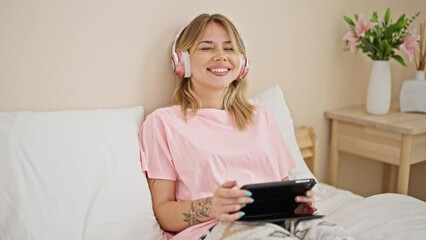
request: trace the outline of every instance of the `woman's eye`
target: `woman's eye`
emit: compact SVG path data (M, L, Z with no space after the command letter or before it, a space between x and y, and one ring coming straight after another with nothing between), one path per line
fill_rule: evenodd
M201 50L208 51L208 50L212 50L214 48L210 47L202 47Z
M224 48L225 51L233 51L233 48Z

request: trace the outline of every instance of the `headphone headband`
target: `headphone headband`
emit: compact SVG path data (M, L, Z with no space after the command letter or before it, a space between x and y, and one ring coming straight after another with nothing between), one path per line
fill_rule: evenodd
M182 33L186 28L188 26L185 26L180 29L175 37L172 47L171 52L172 50L172 56L176 56L177 59L176 49L176 45L178 40Z

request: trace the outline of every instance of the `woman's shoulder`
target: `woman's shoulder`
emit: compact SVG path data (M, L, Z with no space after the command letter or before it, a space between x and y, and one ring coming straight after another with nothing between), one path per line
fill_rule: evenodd
M255 108L254 112L256 116L270 116L271 113L270 112L266 107L259 105L255 105L254 104Z
M275 120L273 113L267 108L263 106L255 105L255 108L253 117L255 122L261 122L269 124L275 121L274 118Z
M146 119L145 121L166 119L173 118L181 114L180 111L180 107L176 105L174 105L172 106L159 108L154 110L154 111L147 115Z
M172 106L163 107L155 109L151 114L148 115L158 115L174 113L180 111L180 106L176 105L170 105Z

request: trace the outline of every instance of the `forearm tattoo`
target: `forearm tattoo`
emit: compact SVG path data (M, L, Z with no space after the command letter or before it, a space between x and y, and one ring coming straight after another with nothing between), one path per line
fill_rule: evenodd
M212 213L211 206L211 198L206 198L204 199L203 199L191 202L190 208L187 213L183 213L184 217L184 222L187 222L189 226L193 225L200 222L200 218L207 218L211 216L211 211Z

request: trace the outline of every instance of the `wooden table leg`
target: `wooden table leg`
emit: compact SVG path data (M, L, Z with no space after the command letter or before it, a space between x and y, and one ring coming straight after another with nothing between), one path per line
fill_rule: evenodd
M338 178L339 158L339 154L337 146L338 136L338 120L332 120L331 142L330 147L330 171L329 176L330 180L329 180L331 185L337 186Z
M398 171L398 167L394 165L390 164L384 164L384 168L383 187L383 191L386 192L392 192L392 193L396 192L396 186Z
M409 177L410 171L411 148L412 142L412 136L410 135L403 135L402 138L402 144L400 162L398 176L397 188L397 192L401 194L408 194Z

